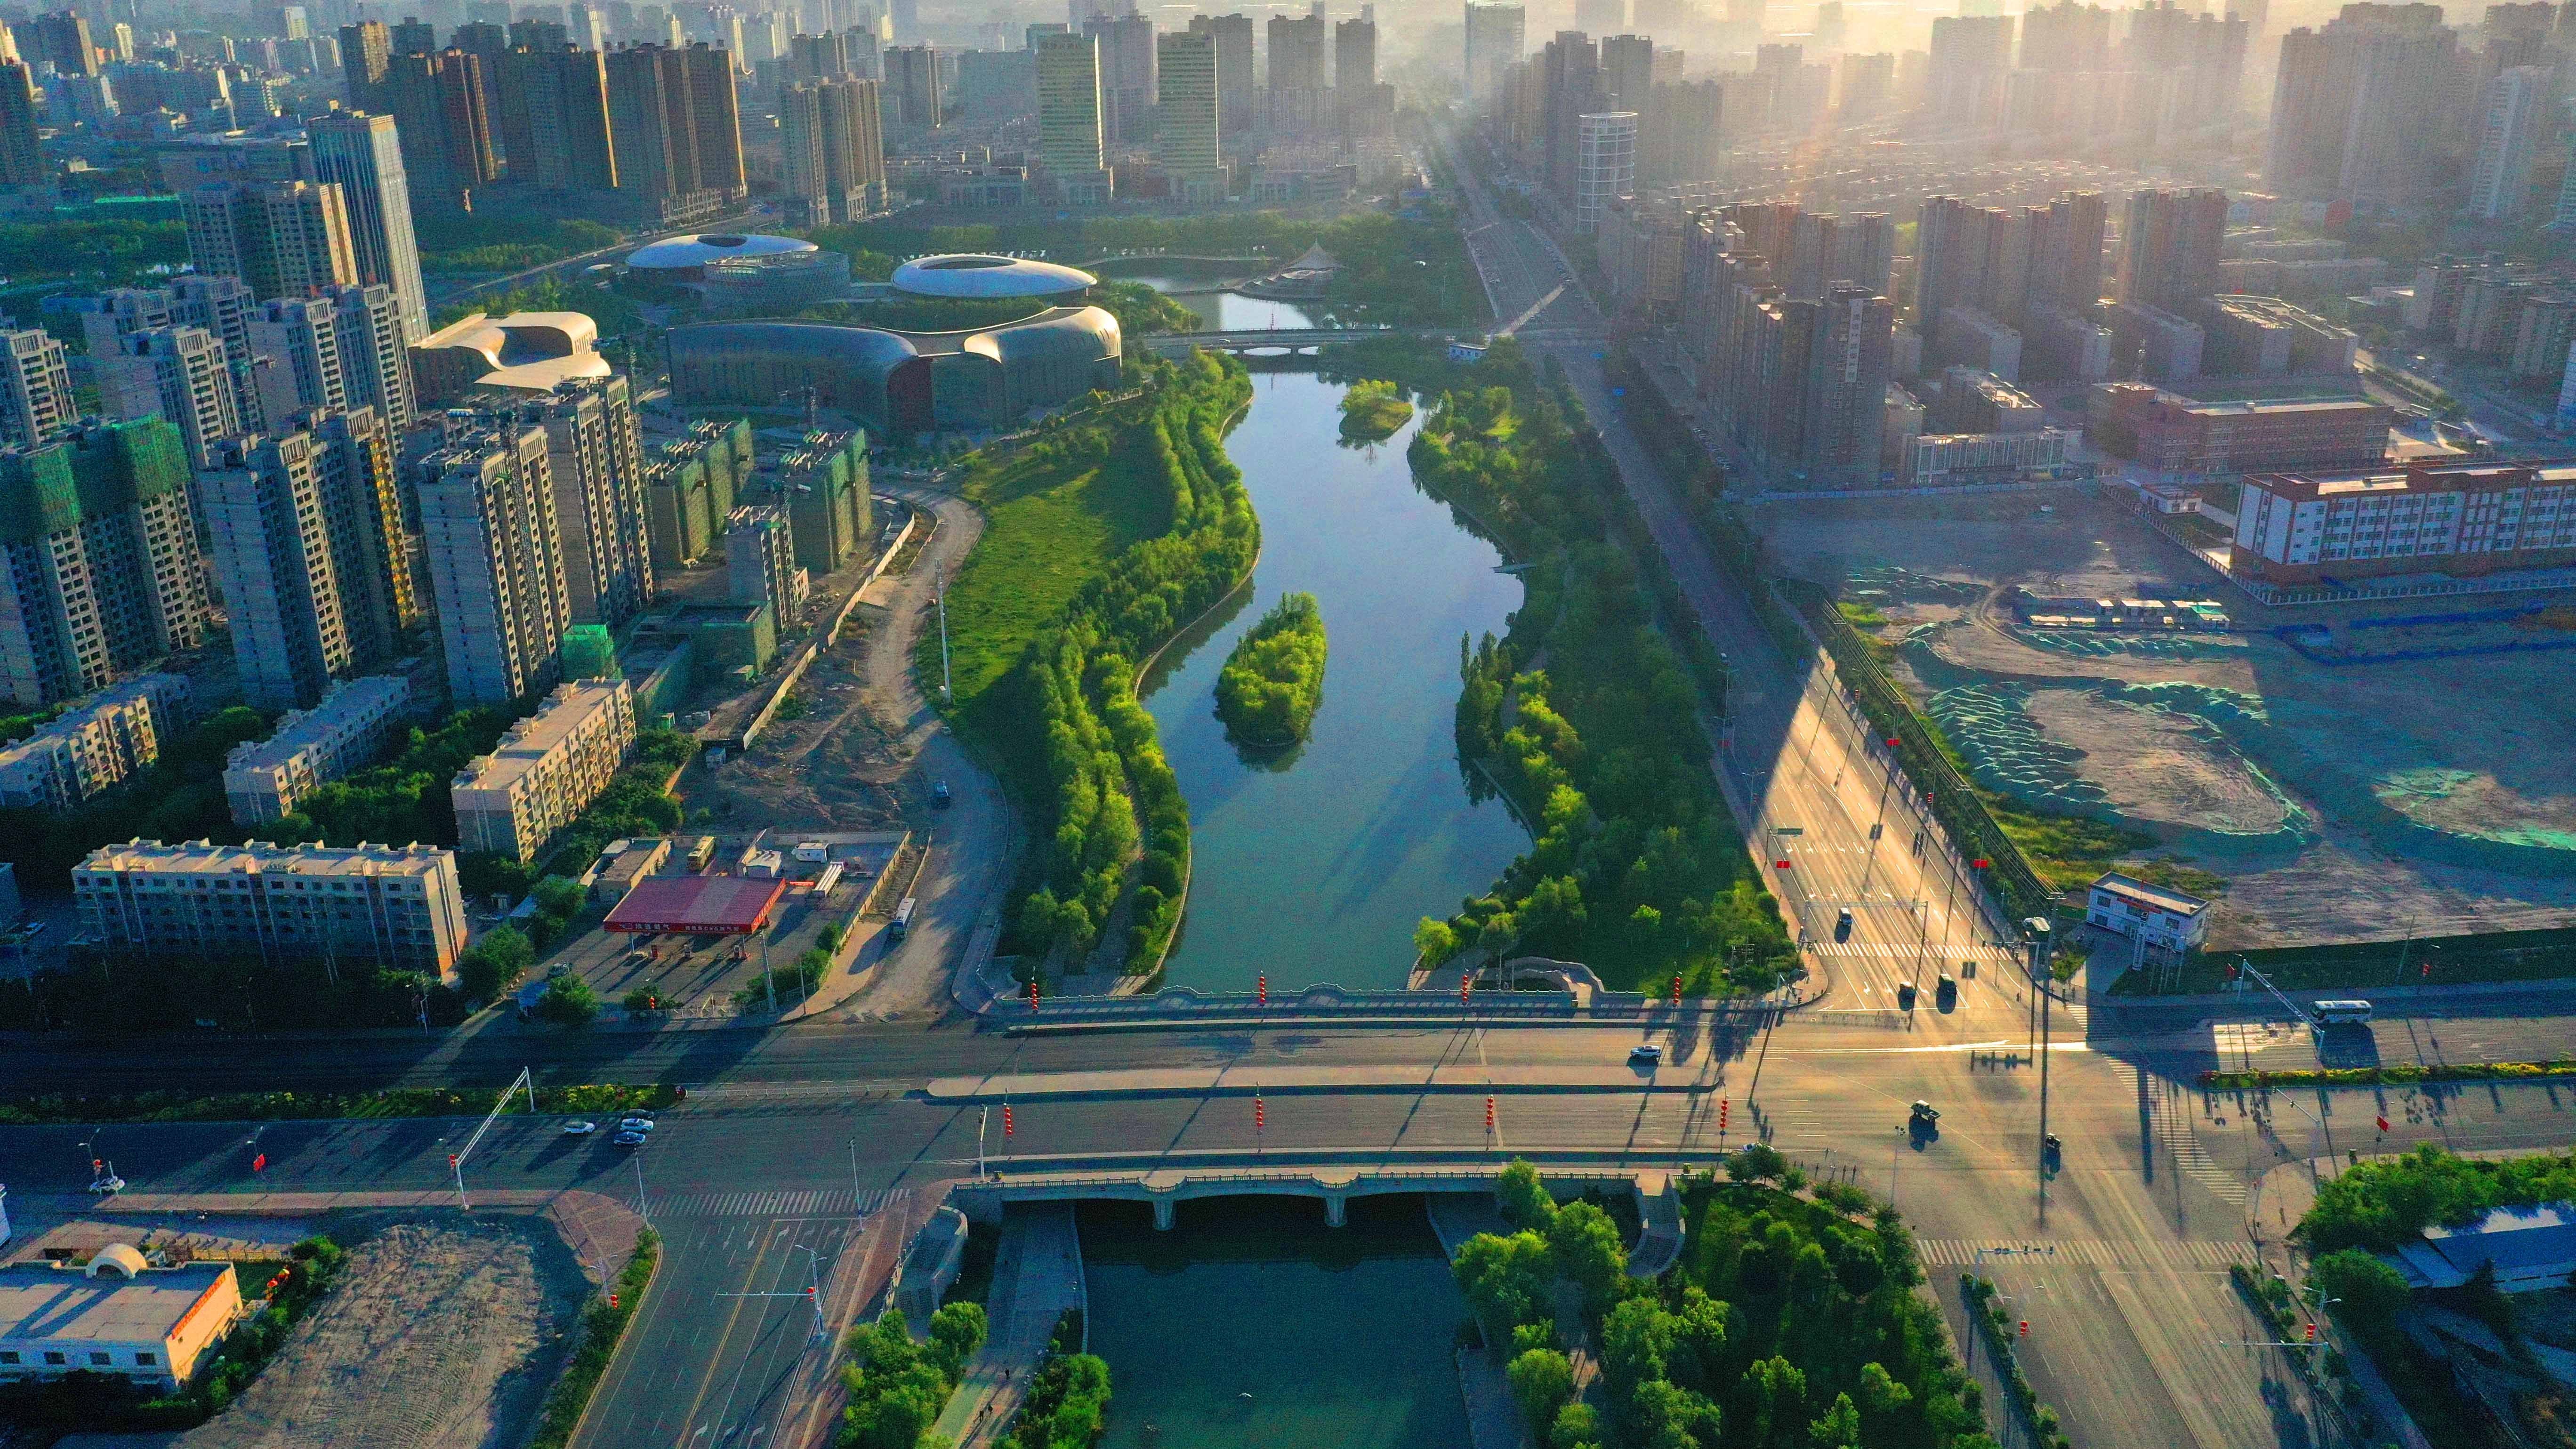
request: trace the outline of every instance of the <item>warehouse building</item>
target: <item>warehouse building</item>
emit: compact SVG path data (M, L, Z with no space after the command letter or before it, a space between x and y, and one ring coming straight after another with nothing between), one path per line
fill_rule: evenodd
M2276 470L2372 468L2386 462L2393 410L2362 398L2221 402L2199 402L2143 384L2119 383L2096 389L2090 399L2086 435L2091 444L2170 481Z
M140 1389L170 1394L191 1379L244 1312L233 1265L228 1262L197 1262L156 1268L132 1245L114 1244L100 1250L85 1265L27 1262L0 1267L0 1385L83 1373L123 1380Z

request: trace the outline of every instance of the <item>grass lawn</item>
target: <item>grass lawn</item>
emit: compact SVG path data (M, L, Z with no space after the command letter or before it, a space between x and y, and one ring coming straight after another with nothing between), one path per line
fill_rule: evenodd
M1170 529L1169 509L1152 479L1139 476L1112 454L1109 462L1066 475L1060 462L1017 460L977 468L960 491L986 511L986 529L946 594L946 613L957 724L1025 789L1037 786L1043 746L1034 700L1014 700L1013 669L1042 631L1063 617L1067 603L1124 548ZM937 632L925 630L915 662L921 678L935 684L939 668ZM1119 403L1110 414L1112 424L1142 416L1143 403Z
M2227 991L2226 967L2243 958L2286 991L2349 988L2362 992L2378 987L2537 981L2576 976L2576 929L2480 933L2457 936L2221 952L2193 956L2183 968L2179 989L2186 994Z

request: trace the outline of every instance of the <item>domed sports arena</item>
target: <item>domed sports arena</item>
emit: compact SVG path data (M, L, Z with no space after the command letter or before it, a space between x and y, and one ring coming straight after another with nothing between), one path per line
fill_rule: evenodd
M1033 259L974 254L955 254L916 258L897 267L890 281L897 291L916 296L955 299L988 299L1019 298L1068 300L1082 296L1098 281L1093 275L1068 266Z
M635 280L672 285L706 280L708 265L747 259L782 258L814 253L820 250L811 242L781 236L748 234L695 234L665 238L633 252L625 262Z
M1042 261L968 254L918 258L897 268L891 284L899 295L951 300L1027 300L1030 316L960 331L913 330L802 320L712 322L675 328L667 337L674 396L683 406L800 407L806 397L856 416L873 428L901 435L937 428L986 429L1011 425L1034 412L1118 383L1123 341L1116 317L1086 300L1097 279L1076 269Z

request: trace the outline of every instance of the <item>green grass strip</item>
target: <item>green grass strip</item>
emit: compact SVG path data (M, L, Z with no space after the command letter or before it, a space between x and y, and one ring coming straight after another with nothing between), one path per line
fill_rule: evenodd
M479 1116L492 1110L495 1088L405 1088L355 1093L301 1092L222 1093L156 1092L98 1095L56 1094L0 1098L0 1124L231 1121ZM667 1108L682 1099L683 1089L667 1084L585 1084L536 1088L538 1114L601 1114ZM528 1110L525 1092L513 1095L506 1111L523 1114Z
M563 1449L574 1434L652 1280L658 1265L659 1236L649 1227L638 1231L633 1253L607 1295L592 1298L582 1312L581 1341L563 1375L549 1395L529 1449Z
M2218 1090L2238 1090L2263 1087L2405 1085L2438 1082L2535 1079L2576 1076L2576 1061L2563 1059L2544 1062L2448 1063L2357 1068L2318 1068L2281 1071L2203 1071L2199 1079L2202 1087Z

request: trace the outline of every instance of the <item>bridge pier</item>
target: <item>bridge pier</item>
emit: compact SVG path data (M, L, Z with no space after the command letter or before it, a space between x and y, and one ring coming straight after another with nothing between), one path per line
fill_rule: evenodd
M1158 1195L1153 1200L1154 1225L1158 1231L1169 1231L1174 1227L1176 1214L1174 1198Z
M1326 1218L1328 1226L1338 1228L1346 1226L1348 1193L1329 1192L1325 1194Z

